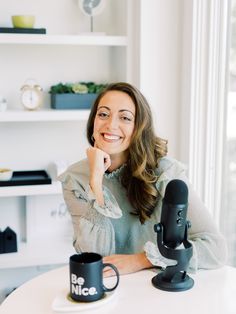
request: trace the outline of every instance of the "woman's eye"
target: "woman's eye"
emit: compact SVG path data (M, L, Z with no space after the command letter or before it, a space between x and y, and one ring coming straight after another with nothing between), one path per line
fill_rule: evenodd
M127 116L122 116L121 119L127 122L131 122L132 120L133 119Z
M99 112L98 115L100 118L104 118L108 117L108 113L104 112Z

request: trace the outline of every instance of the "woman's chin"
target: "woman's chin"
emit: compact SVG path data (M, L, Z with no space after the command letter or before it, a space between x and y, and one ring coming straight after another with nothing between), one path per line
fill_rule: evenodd
M116 154L119 153L119 150L113 147L108 147L112 145L102 145L98 143L96 146L96 147L100 149L106 153L110 155L112 154Z
M118 147L114 147L115 145L99 143L100 142L96 142L96 147L100 149L106 153L111 156L122 156L122 157L127 154L127 149L125 146L123 150L119 144Z

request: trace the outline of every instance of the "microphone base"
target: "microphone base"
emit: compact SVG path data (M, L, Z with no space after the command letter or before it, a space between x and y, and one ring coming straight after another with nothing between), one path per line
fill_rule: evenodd
M188 290L192 288L194 284L194 280L186 274L183 279L183 273L179 272L180 273L176 273L174 277L171 281L167 281L164 277L164 273L161 273L152 278L152 282L153 286L159 289L166 291L176 292Z

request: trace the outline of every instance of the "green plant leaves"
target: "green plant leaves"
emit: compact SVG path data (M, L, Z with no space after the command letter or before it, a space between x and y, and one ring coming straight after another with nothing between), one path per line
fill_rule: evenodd
M77 83L71 83L62 84L64 83L59 83L56 85L51 86L50 89L49 93L54 94L73 93L78 93L82 94L89 93L94 93L98 94L99 93L105 88L106 88L107 84L96 84L93 82L81 82Z

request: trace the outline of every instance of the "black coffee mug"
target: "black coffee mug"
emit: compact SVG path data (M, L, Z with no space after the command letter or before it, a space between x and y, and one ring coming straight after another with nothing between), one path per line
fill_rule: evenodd
M109 292L114 290L118 286L119 282L119 273L117 269L113 264L107 263L103 263L102 256L96 253L82 253L70 256L70 297L74 300L80 302L90 302L98 300L102 298L105 292ZM111 267L116 274L117 279L114 287L110 288L105 287L103 283L103 269L106 267Z

